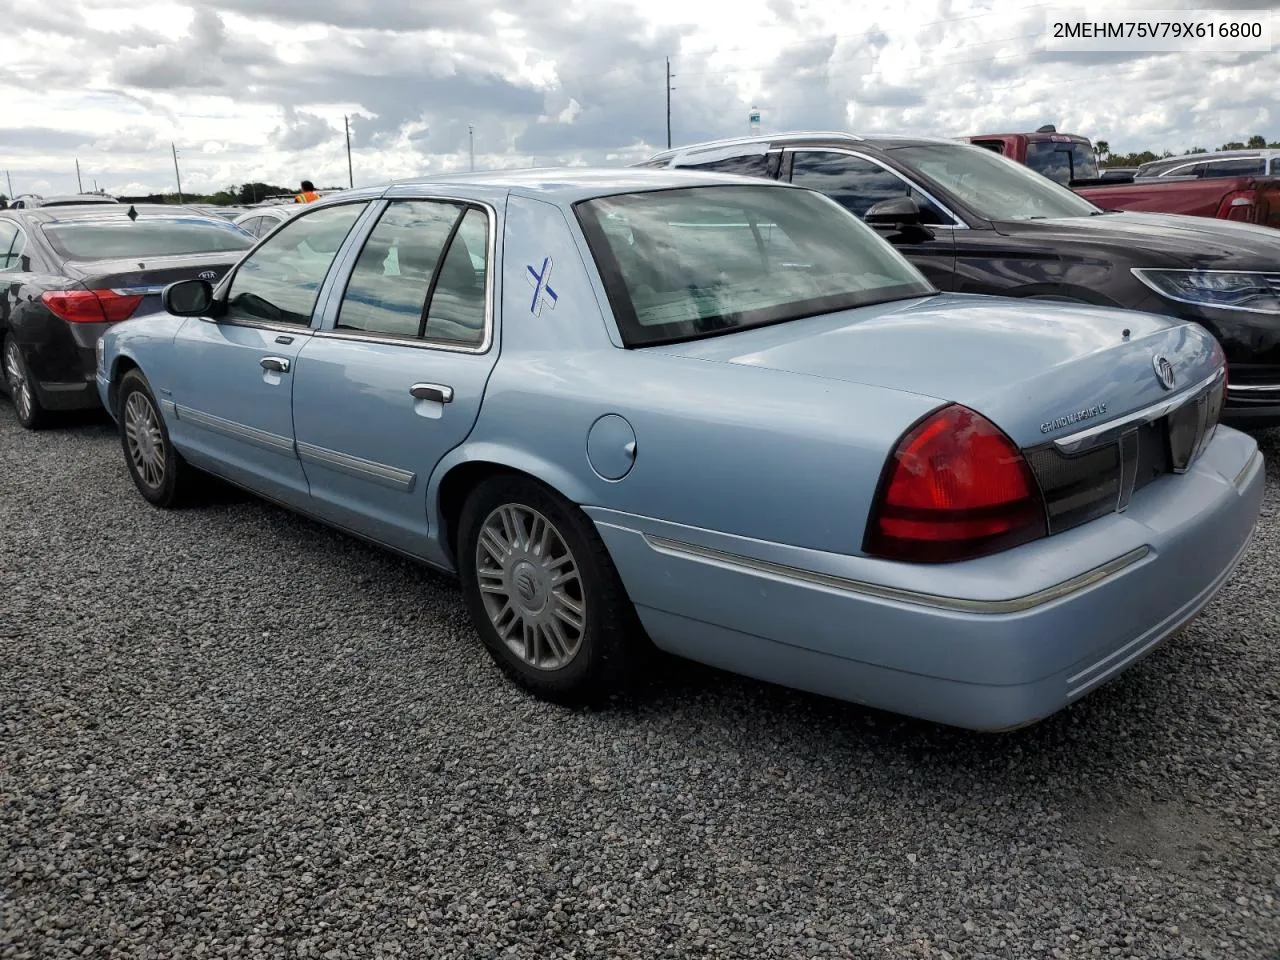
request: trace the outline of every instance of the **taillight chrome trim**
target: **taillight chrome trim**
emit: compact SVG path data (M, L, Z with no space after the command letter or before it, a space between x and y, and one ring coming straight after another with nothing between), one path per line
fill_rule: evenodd
M1002 600L980 600L932 594L853 579L746 556L646 533L642 536L650 547L658 552L704 563L786 580L810 586L877 599L964 613L994 615L1020 613L1056 601L1102 582L1141 561L1152 552L1145 544L1069 579L1026 595ZM898 564L902 562L872 558L877 562Z
M1160 402L1099 425L1087 428L1064 437L1055 438L1051 443L1064 454L1077 454L1098 446L1118 441L1121 435L1134 427L1154 421L1207 394L1225 377L1225 367L1220 367L1215 373L1177 394Z

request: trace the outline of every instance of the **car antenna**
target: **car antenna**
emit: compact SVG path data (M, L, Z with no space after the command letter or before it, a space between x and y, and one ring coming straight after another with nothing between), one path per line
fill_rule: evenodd
M127 211L127 215L132 221L136 221L138 214L134 205L132 203Z

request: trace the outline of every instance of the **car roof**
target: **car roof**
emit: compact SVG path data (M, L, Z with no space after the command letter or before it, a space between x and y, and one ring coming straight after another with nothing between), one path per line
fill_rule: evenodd
M709 158L729 157L736 152L764 152L781 147L807 147L822 146L838 148L867 147L874 149L892 149L897 147L958 142L949 138L887 134L863 136L839 131L789 131L778 133L704 141L664 150L649 156L643 163L647 164L665 160L692 161L705 155Z
M79 222L117 220L127 217L130 209L134 210L140 218L172 218L195 219L203 221L217 221L223 219L185 205L157 204L87 204L46 207L24 208L12 211L30 220L45 223Z
M548 167L476 172L459 172L396 180L389 184L342 191L307 205L310 209L358 200L440 194L453 198L499 204L510 194L566 205L587 199L620 194L705 185L747 184L758 187L774 188L787 185L752 177L729 174L623 167Z

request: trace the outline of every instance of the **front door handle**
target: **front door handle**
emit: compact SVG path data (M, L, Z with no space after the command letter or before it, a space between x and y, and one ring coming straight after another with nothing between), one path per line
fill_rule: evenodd
M454 393L452 388L446 385L426 383L417 383L410 388L411 397L421 400L429 400L441 403L452 403Z
M271 371L282 372L288 372L290 364L289 359L273 356L269 356L261 359L260 364L263 369Z

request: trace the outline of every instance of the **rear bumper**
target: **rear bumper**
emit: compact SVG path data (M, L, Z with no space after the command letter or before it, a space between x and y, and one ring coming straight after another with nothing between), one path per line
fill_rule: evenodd
M1226 582L1248 543L1260 510L1264 484L1263 460L1252 438L1223 427L1190 473L1162 478L1145 488L1123 514L1104 517L1065 533L979 561L927 567L835 555L708 532L597 509L590 510L653 642L673 653L749 676L884 709L971 729L998 730L1021 726L1049 716L1124 671L1194 616Z

